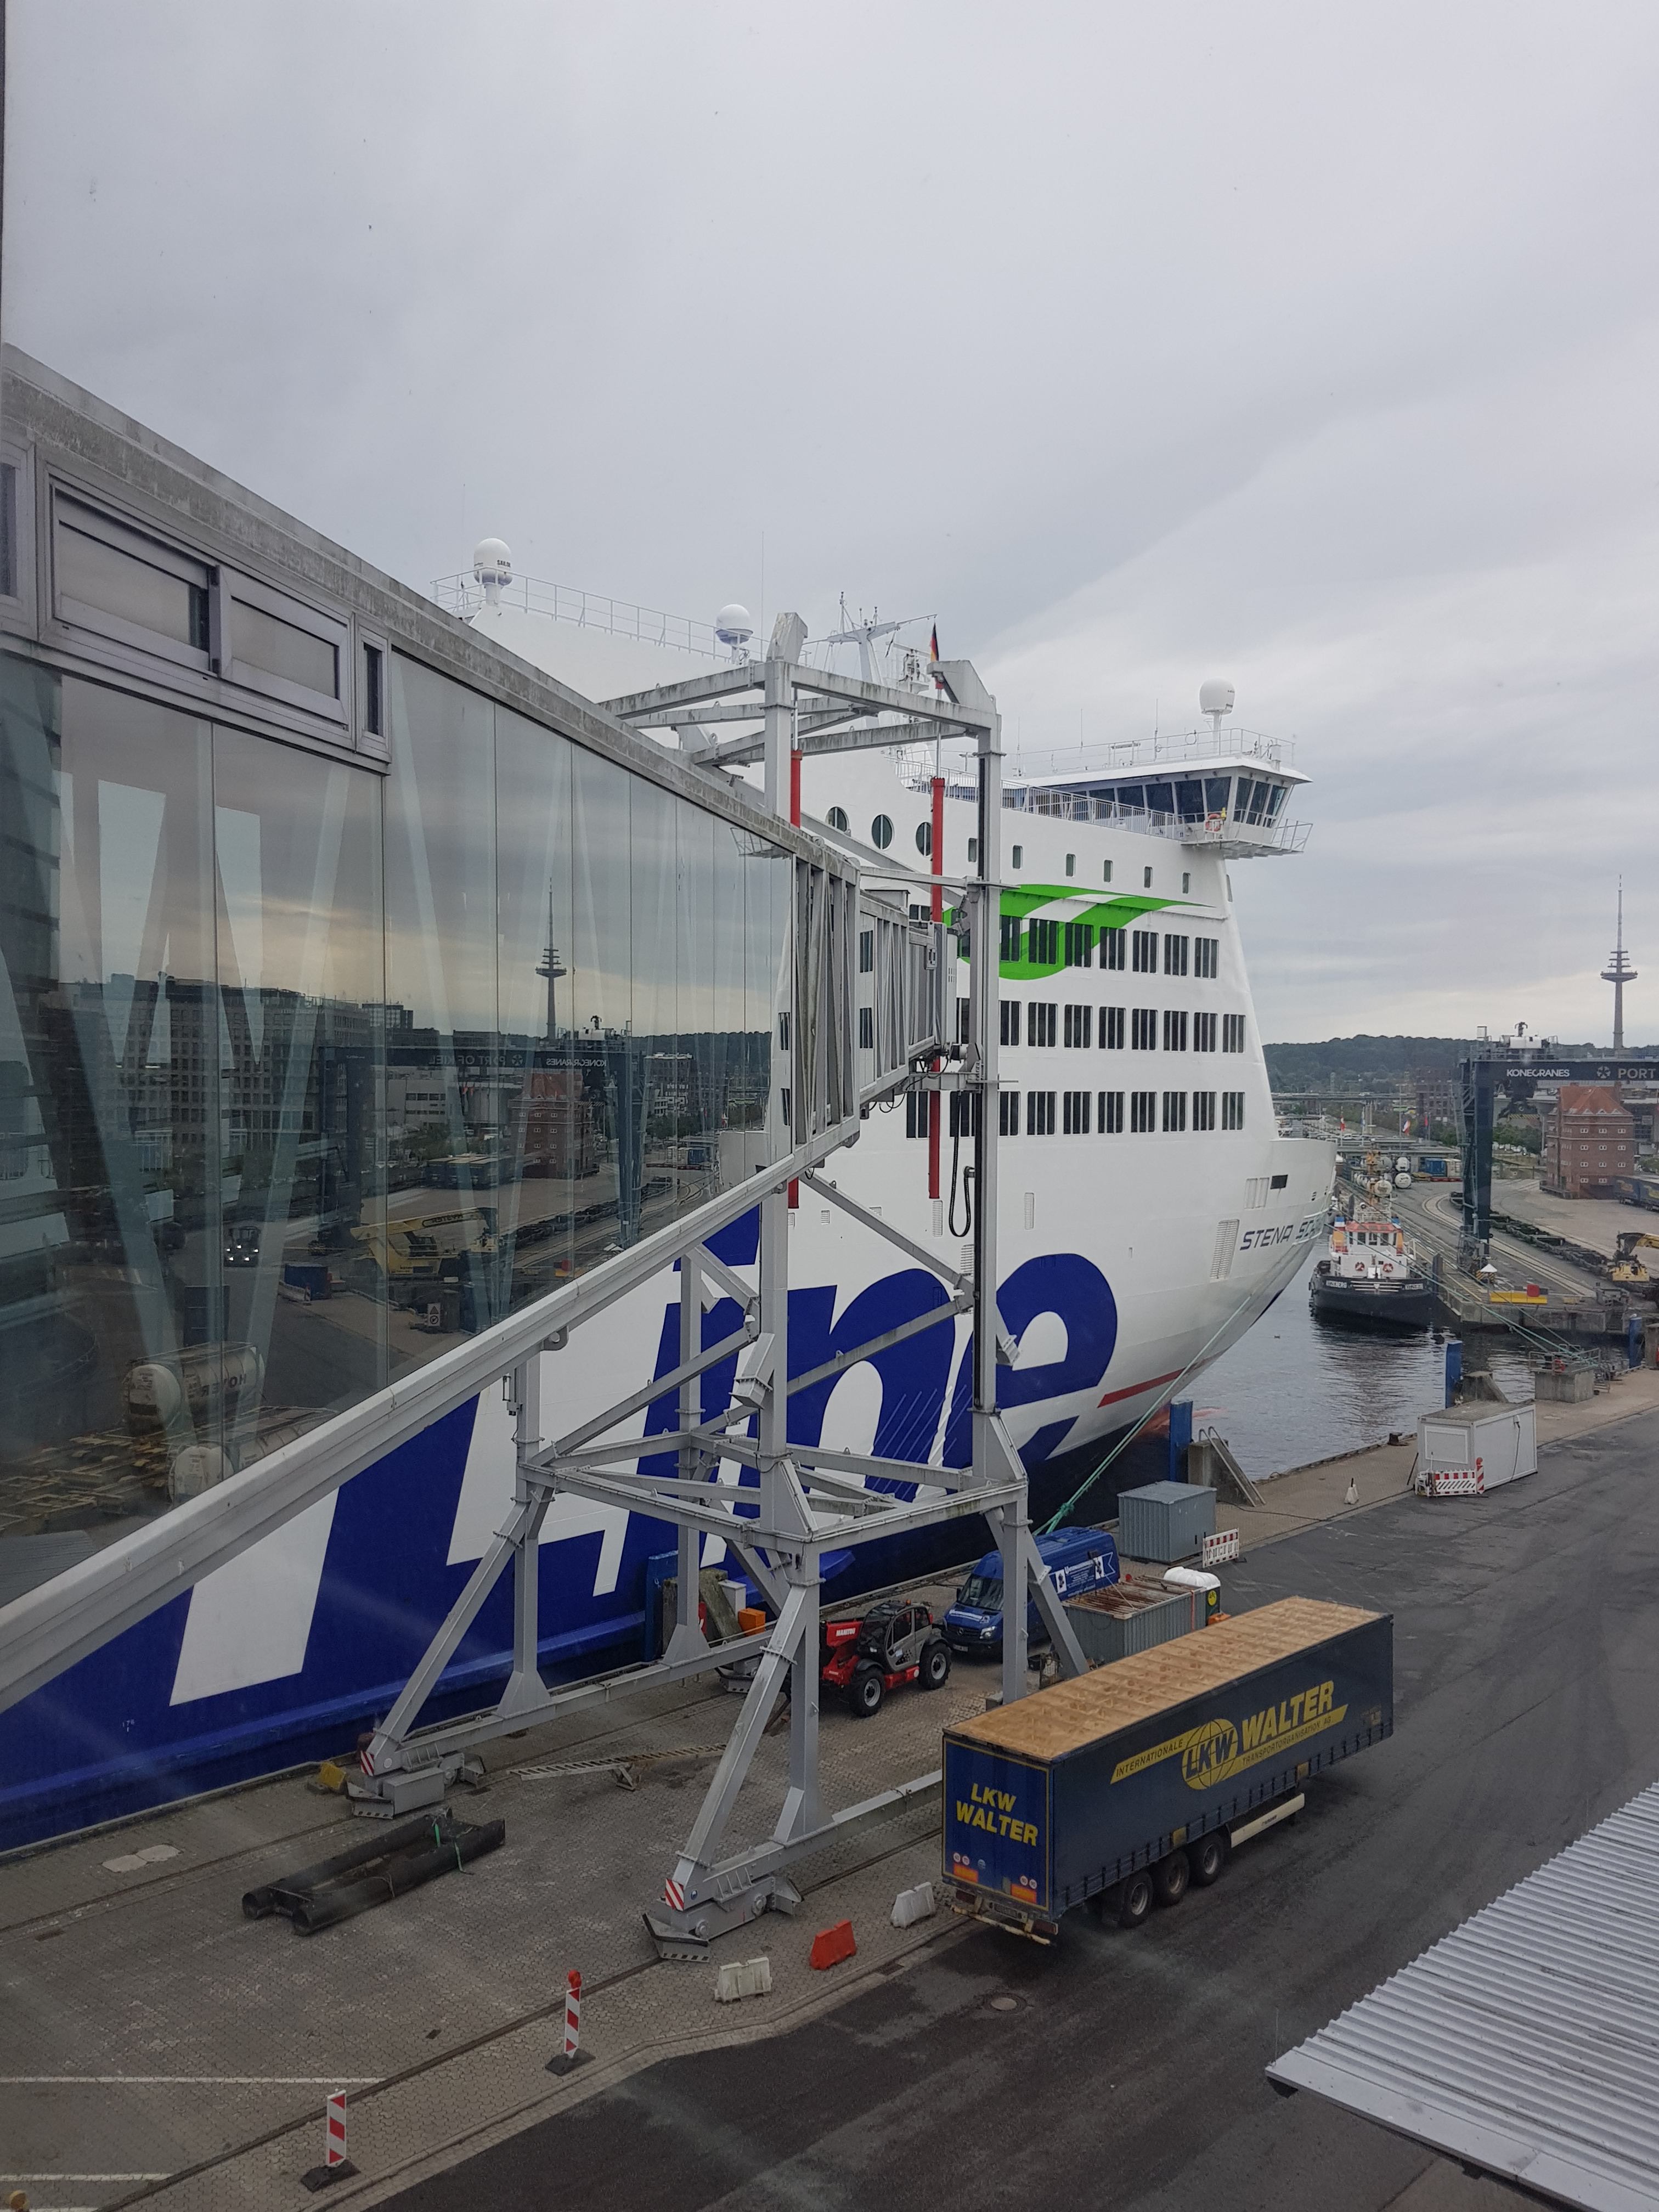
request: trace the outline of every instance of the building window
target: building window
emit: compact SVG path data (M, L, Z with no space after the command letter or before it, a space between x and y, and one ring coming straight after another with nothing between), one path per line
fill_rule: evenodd
M1064 1011L1064 1043L1066 1048L1090 1048L1092 1042L1092 1008L1086 1005L1067 1005Z
M909 1091L905 1093L906 1105L906 1139L923 1139L928 1136L930 1121L929 1094Z
M1063 1134L1090 1134L1091 1100L1087 1091L1067 1091L1063 1096Z
M1182 878L1182 888L1183 895L1190 892L1190 872L1183 872Z
M1152 890L1153 872L1152 866L1148 866L1144 870L1144 881L1143 887L1147 890Z
M893 825L890 817L884 814L878 814L871 823L871 842L878 850L885 850L890 846L893 836Z
M1185 1052L1188 1042L1188 1016L1185 1010L1165 1010L1163 1016L1163 1048L1167 1052Z
M925 858L932 855L932 823L925 821L917 826L915 834L915 842L918 853Z
M948 1125L949 1134L954 1139L976 1135L978 1128L978 1094L957 1091L949 1094L950 1106Z
M1197 1052L1212 1053L1216 1050L1218 1018L1213 1012L1200 1012L1194 1014L1193 1024L1193 1049Z
M1095 931L1092 925L1082 923L1067 923L1063 926L1063 960L1066 966L1091 967L1093 963Z
M1031 1091L1026 1094L1026 1135L1047 1135L1055 1133L1055 1106L1056 1094L1053 1091Z
M1004 915L1000 921L1000 961L1004 963L1016 963L1021 959L1021 924L1018 918Z
M1044 921L1033 919L1028 927L1028 957L1033 964L1056 965L1060 964L1060 923L1056 921Z
M1069 878L1075 877L1075 854L1068 852L1065 856L1065 875Z
M1125 966L1125 930L1120 927L1102 930L1102 965L1109 970L1122 971Z
M1021 1001L1000 1001L1000 1041L1002 1045L1018 1046L1021 1041Z
M1164 1091L1162 1097L1162 1127L1164 1133L1183 1133L1187 1125L1187 1093L1183 1091Z
M1151 1051L1157 1049L1157 1034L1158 1015L1155 1009L1138 1008L1132 1011L1131 1038L1133 1049Z
M1270 1177L1270 1189L1278 1190L1287 1188L1288 1181L1288 1174L1282 1173Z
M1164 971L1167 975L1185 976L1188 973L1188 939L1185 934L1170 933L1164 936Z
M366 733L377 736L384 735L384 708L383 700L384 653L380 647L366 643L362 648L363 676L362 726Z
M1098 1127L1100 1133L1121 1133L1124 1125L1124 1093L1121 1091L1101 1091L1098 1095Z
M1137 930L1133 933L1133 972L1155 974L1158 969L1158 933L1154 931Z
M1017 843L1012 847L1011 858L1012 867L1015 870L1020 870L1023 866L1023 845Z
M860 1049L873 1051L875 1042L873 1010L866 1006L858 1008L859 1022L859 1043Z
M1192 1125L1194 1131L1213 1131L1216 1125L1216 1093L1212 1091L1194 1091L1192 1094Z
M1130 1093L1131 1133L1149 1133L1155 1130L1158 1097L1155 1091L1136 1091Z
M1241 1130L1244 1126L1244 1095L1242 1091L1222 1093L1222 1126L1224 1130Z
M1224 1053L1243 1054L1244 1048L1244 1017L1241 1014L1227 1014L1223 1017L1222 1049Z
M1017 1136L1019 1133L1019 1095L1018 1091L1003 1091L999 1093L999 1132L1001 1136Z
M1215 979L1218 972L1218 940L1213 938L1198 937L1194 939L1194 973L1199 978Z
M1104 861L1103 881L1109 884L1112 881L1113 866L1112 861L1109 859Z
M860 973L872 973L873 969L874 933L872 929L860 930L859 940L859 965Z
M1052 1048L1056 1044L1058 1026L1057 1007L1054 1003L1030 1002L1027 1014L1027 1042L1031 1047Z
M787 1052L790 1049L790 1014L787 1009L780 1012L778 1018L779 1042L781 1050Z
M830 808L826 819L829 827L840 833L846 833L848 827L848 818L845 811L837 805Z
M970 865L977 864L978 857L978 842L976 837L969 837L967 845L967 859Z
M1103 1006L1099 1009L1100 1022L1099 1033L1101 1048L1122 1049L1125 1042L1126 1010L1121 1006Z

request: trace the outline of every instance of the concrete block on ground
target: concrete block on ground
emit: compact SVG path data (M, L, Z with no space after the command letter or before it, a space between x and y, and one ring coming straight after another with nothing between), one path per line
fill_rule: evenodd
M896 1928L904 1928L933 1915L938 1906L932 1881L925 1881L914 1887L900 1891L896 1897L891 1915L891 1924Z
M729 2002L769 1993L772 1986L770 1957L763 1955L748 1960L722 1962L720 1966L715 1990L716 2002Z

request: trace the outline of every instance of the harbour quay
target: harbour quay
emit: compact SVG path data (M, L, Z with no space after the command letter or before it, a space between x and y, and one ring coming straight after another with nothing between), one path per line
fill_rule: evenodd
M363 1833L312 1768L7 1859L3 1972L13 2061L0 2091L7 2180L40 2203L291 2206L324 2155L326 2096L344 2088L353 2175L329 2189L339 2203L532 2205L544 2176L596 2195L627 2160L640 2205L779 2200L805 2166L841 2203L938 2172L988 2087L1019 2094L1021 2129L981 2142L957 2192L975 2206L1108 2156L1123 2204L1156 2203L1175 2187L1230 2204L1487 2209L1513 2200L1493 2185L1304 2095L1285 2103L1267 2087L1264 2067L1630 1795L1659 1753L1638 1652L1659 1524L1644 1472L1659 1438L1659 1376L1641 1372L1581 1407L1540 1406L1539 1474L1488 1497L1428 1500L1407 1493L1407 1445L1274 1478L1257 1510L1219 1504L1218 1525L1239 1529L1243 1557L1218 1571L1231 1614L1306 1592L1393 1614L1397 1726L1390 1740L1324 1778L1295 1820L1239 1848L1218 1883L1127 1931L1079 1910L1045 1948L935 1911L896 1928L896 1901L940 1877L938 1802L875 1822L799 1869L799 1908L764 1917L730 1954L768 1961L767 1993L720 2003L719 1962L659 1960L639 1915L639 1893L719 1754L735 1699L714 1685L653 1693L625 1718L553 1722L493 1747L481 1783L451 1793L458 1818L505 1820L504 1846L460 1872L310 1937L242 1912L243 1894ZM824 1769L833 1784L866 1789L936 1757L939 1729L983 1710L998 1670L961 1663L939 1696L896 1698L870 1723L825 1708ZM582 1976L581 2065L556 2075L569 1972ZM857 1949L829 1970L811 1965L815 1938L846 1920ZM774 1730L759 1756L775 1784L787 1773L787 1739ZM1101 2093L1080 2098L1068 2051L1083 2052ZM949 1582L909 1594L939 1608L955 1594ZM1185 2125L1196 2098L1212 2124Z

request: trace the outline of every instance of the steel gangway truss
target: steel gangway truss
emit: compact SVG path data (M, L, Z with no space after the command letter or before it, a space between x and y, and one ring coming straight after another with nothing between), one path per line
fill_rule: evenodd
M786 1869L860 1823L920 1802L939 1785L936 1771L836 1810L824 1806L818 1780L821 1557L961 1516L983 1516L1001 1553L1006 1592L1030 1589L1066 1674L1087 1666L1030 1538L1023 1464L997 1410L997 1370L1016 1356L997 1313L997 965L1001 804L1000 716L969 663L930 663L928 689L900 690L803 665L804 624L780 616L765 659L605 703L617 721L675 736L690 763L714 771L763 763L766 816L791 819L799 756L814 751L967 739L978 770L977 872L948 879L936 839L931 876L881 861L829 833L820 860L796 857L791 935L778 992L787 1117L773 1164L315 1431L15 1603L0 1616L0 1707L24 1696L483 1389L502 1383L514 1419L516 1470L513 1509L364 1753L349 1790L359 1811L393 1817L441 1801L480 1744L557 1716L717 1668L750 1676L731 1737L647 1923L664 1955L701 1955L719 1934L799 1901ZM678 1531L678 1620L659 1662L551 1690L539 1674L537 1546L550 1507L563 1493L672 1523ZM968 1465L945 1468L790 1442L788 1399L917 1333L971 1317L972 1449ZM968 1092L975 1184L970 1266L958 1269L861 1206L818 1172L836 1151L856 1143L871 1107L907 1089ZM787 1356L791 1188L799 1184L941 1280L945 1303L793 1377ZM575 1332L669 1267L679 1271L679 1364L579 1425L557 1434L558 1367ZM420 1717L480 1608L508 1572L514 1591L512 1670L490 1708L425 1728ZM788 1692L788 1782L770 1838L722 1855L726 1833L769 1719ZM767 1601L765 1629L710 1644L699 1624L696 1596L703 1540L721 1538ZM874 934L875 1078L860 1088L856 1074L857 935ZM1028 1690L1026 1606L1005 1600L1002 1695L1012 1701ZM753 1282L715 1255L709 1240L757 1205L761 1225ZM965 1042L956 1036L953 935L967 939L969 1003ZM672 1395L677 1425L642 1449L633 1417ZM700 1378L736 1358L730 1403L705 1417ZM714 1345L702 1343L703 1311L734 1299L742 1325Z

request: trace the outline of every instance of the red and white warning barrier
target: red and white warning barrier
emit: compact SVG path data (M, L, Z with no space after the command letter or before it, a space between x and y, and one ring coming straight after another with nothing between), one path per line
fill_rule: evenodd
M327 2100L325 2122L326 2134L325 2169L337 2168L349 2163L347 2151L346 2093L342 2091L331 2094Z
M581 1988L581 1978L579 1972L572 1970L568 1974L568 1988L566 2002L563 2057L567 2063L573 2063L578 2055Z
M1474 1496L1484 1494L1484 1469L1478 1464L1474 1470L1449 1470L1431 1471L1429 1477L1430 1495L1436 1497Z
M1237 1528L1206 1535L1201 1538L1200 1563L1206 1570L1215 1565L1239 1559L1241 1556L1241 1534Z

